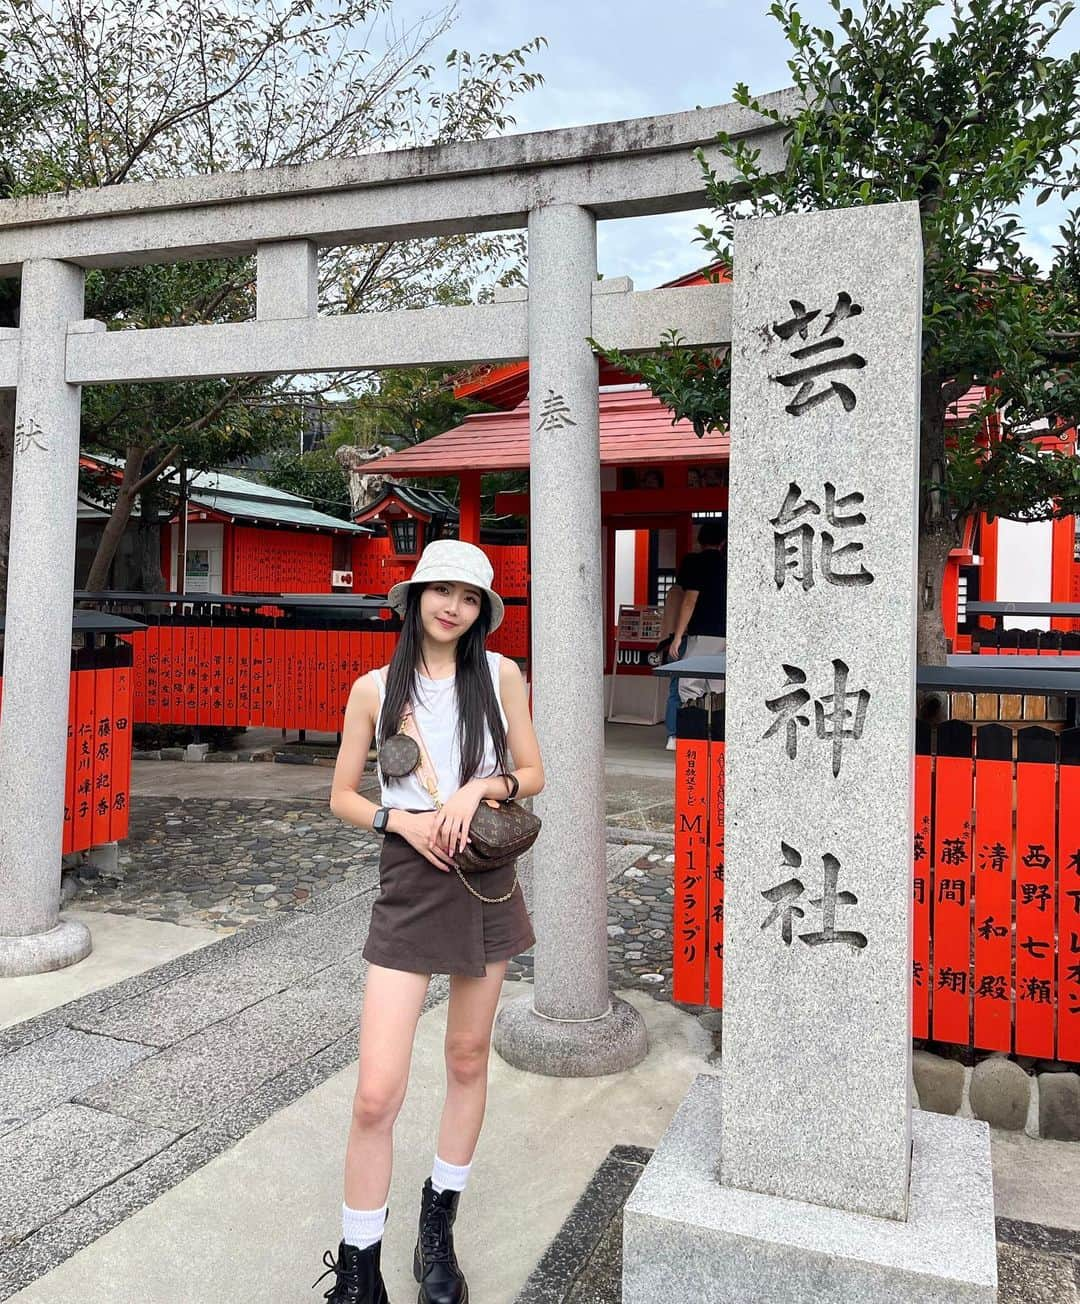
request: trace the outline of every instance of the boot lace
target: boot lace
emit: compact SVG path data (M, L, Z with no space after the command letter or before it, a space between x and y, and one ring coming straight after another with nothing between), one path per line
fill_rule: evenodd
M337 1292L344 1281L346 1292L344 1297L345 1301L360 1301L360 1286L354 1274L350 1273L344 1255L339 1263L334 1257L332 1251L328 1249L324 1253L323 1262L328 1268L312 1285L312 1290L331 1272L335 1272L335 1281L324 1294L324 1299L329 1301Z
M421 1246L425 1263L440 1262L449 1262L451 1258L450 1249L451 1226L448 1210L436 1203L428 1212L421 1231Z

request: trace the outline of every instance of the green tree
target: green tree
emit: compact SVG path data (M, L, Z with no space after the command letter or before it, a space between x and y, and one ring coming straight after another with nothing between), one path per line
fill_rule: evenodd
M719 139L724 174L702 162L715 224L700 231L718 266L731 270L735 220L899 201L919 202L925 250L920 462L918 658L926 664L945 660L940 588L947 556L973 513L1037 521L1080 511L1080 460L1049 450L1036 441L1080 423L1080 241L1075 211L1068 216L1047 274L1025 253L1017 206L1027 193L1070 199L1080 184L1075 158L1080 100L1080 53L1055 54L1051 47L1073 7L1048 0L977 0L945 6L942 0L870 0L855 10L831 0L837 29L809 26L790 0L770 6L792 50L789 65L804 107L782 119L739 84L733 98L783 124L789 152L786 170L778 176L764 175L756 152L740 141ZM729 363L668 338L659 353L643 363L605 354L642 374L660 397L702 432L728 422L730 402ZM948 407L973 386L986 386L988 399L962 426L946 425ZM1001 414L1001 435L988 448L979 442L984 418L991 409Z
M342 405L327 444L334 449L349 444L366 450L380 444L397 449L415 446L460 424L470 414L492 410L489 405L455 396L454 385L461 376L460 370L446 367L396 369L380 374L371 388L350 405ZM526 491L528 484L527 471L513 471L486 475L482 504L486 515L494 515L494 500L497 493ZM460 478L455 476L425 478L425 487L441 491L456 503L460 488Z
M429 55L455 18L452 7L407 28L394 26L392 0L341 0L318 11L310 0L162 0L148 10L143 0L10 0L0 11L0 114L5 91L25 97L45 69L62 94L37 95L13 132L0 135L10 194L109 185L181 175L285 166L397 146L442 144L503 131L511 122L509 103L541 80L528 64L544 43L541 37L506 52L475 55L453 50L441 75ZM317 379L117 387L85 396L84 445L122 459L122 478L111 492L111 514L90 578L102 584L136 501L145 514L169 503L157 482L177 458L192 468L228 461L274 441L274 412L281 421L295 401L325 390L348 395L364 378L344 376L322 386ZM320 260L322 310L349 313L463 300L481 283L515 277L524 250L520 235L482 234L328 250ZM254 315L255 273L251 258L98 272L88 278L87 312L117 329L239 320ZM0 410L0 448L11 448L13 420ZM7 559L7 512L0 514L0 559Z
M329 449L325 446L303 453L293 450L276 453L264 478L269 485L311 499L316 510L343 520L351 520L351 514L348 487L343 469Z

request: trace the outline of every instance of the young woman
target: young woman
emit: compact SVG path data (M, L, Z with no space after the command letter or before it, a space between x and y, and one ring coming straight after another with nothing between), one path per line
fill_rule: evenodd
M491 587L493 570L484 552L470 544L446 539L427 545L410 580L392 587L387 601L405 621L390 664L357 680L349 696L330 804L338 817L385 836L380 863L380 888L363 954L369 963L360 1030L358 1078L345 1159L343 1234L336 1263L328 1250L323 1258L337 1282L325 1297L333 1304L387 1304L379 1258L391 1175L393 1125L405 1095L414 1036L432 972L451 974L445 1047L446 1091L432 1173L424 1185L414 1263L421 1304L467 1304L468 1288L454 1252L453 1225L484 1117L492 1024L508 959L533 944L534 938L513 864L475 876L475 890L454 867L454 855L465 846L472 816L482 800L535 795L544 787L544 774L521 673L515 663L485 649L485 640L503 619L503 603ZM381 774L380 806L357 793L372 738L381 745L398 732L403 713L412 709L412 730L424 744L431 767L397 779ZM428 790L436 779L441 808Z

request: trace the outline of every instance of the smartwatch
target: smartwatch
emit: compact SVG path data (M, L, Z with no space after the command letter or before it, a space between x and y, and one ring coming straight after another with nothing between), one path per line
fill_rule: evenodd
M375 832L385 835L388 830L388 822L390 814L390 808L384 807L380 807L375 814L372 827Z

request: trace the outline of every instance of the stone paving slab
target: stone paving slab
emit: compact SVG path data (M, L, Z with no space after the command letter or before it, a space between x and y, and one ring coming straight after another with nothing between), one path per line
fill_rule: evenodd
M122 1073L132 1065L154 1053L152 1046L89 1034L70 1028L63 1028L0 1059L0 1136L44 1113L53 1107L106 1078Z
M175 1133L65 1103L0 1138L0 1171L5 1179L0 1184L0 1250L14 1244L88 1194L104 1186L168 1146L175 1138Z
M21 1065L47 1060L53 1040L75 1037L86 1051L96 1047L102 1060L72 1084L72 1101L59 1107L99 1125L106 1142L119 1127L136 1136L165 1136L164 1146L154 1145L125 1168L122 1161L104 1185L84 1160L85 1147L81 1132L49 1162L72 1175L72 1188L44 1223L18 1243L0 1254L0 1299L4 1299L176 1184L281 1108L356 1060L360 1000L366 967L360 956L375 890L344 881L327 887L305 909L245 930L5 1031L12 1035L0 1047L0 1070L7 1064L13 1082ZM139 1045L139 1062L119 1067L116 1048L134 1044L71 1029L71 1022L97 1015L107 1019L124 1012L136 1027L158 1010L180 1021L171 985L190 997L194 980L209 977L227 993L233 968L249 976L261 967L279 983L283 966L289 966L291 985L165 1049ZM26 1123L0 1137L0 1146L28 1145L35 1134ZM435 978L428 993L428 1007L446 998L447 981ZM20 1171L19 1183L34 1185L36 1173ZM175 1127L157 1127L165 1115L176 1118ZM162 1037L144 1022L144 1035ZM0 1158L0 1171L11 1172L6 1159Z
M286 1106L355 1062L357 1054L357 1031L355 1027L321 1051L260 1085L255 1091L223 1109L197 1129L185 1135L147 1161L77 1204L5 1253L0 1253L0 1302L35 1281L184 1180ZM447 999L449 982L441 976L432 978L424 1008L426 1012Z
M209 962L216 963L228 956L236 955L249 947L258 945L274 932L274 922L265 923L224 936L213 944L178 956L162 965L141 972L110 986L97 989L34 1017L0 1030L0 1054L4 1054L79 1021L113 1005L200 969ZM286 926L290 920L286 918L281 921Z
M292 919L287 927L258 947L228 961L223 961L77 1021L79 1027L117 1037L137 1039L160 1048L170 1046L237 1013L359 951L366 938L369 910L338 908L331 915Z
M649 843L637 843L615 844L609 843L606 848L606 859L607 877L609 881L621 874L628 868L635 864L638 859L653 849Z
M295 986L275 994L170 1047L155 1056L76 1097L77 1102L184 1134L198 1126L222 1108L300 1060L310 1057L356 1026L362 989L358 960L334 966Z

